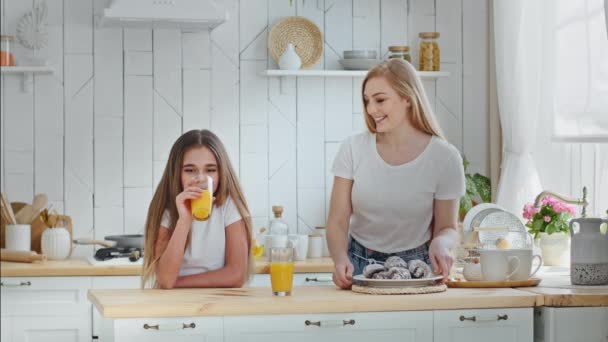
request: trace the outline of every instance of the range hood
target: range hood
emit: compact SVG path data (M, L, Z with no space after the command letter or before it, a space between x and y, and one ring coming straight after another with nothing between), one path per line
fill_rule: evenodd
M105 26L160 28L178 28L184 31L191 31L210 30L224 22L228 19L227 11L217 1L211 0L111 0L108 7L104 11L100 18L100 25Z

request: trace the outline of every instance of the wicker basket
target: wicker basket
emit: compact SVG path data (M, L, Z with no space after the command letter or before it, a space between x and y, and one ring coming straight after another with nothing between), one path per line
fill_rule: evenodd
M288 44L292 43L295 47L296 52L302 61L302 69L308 69L319 61L323 53L323 37L321 32L317 26L311 21L303 17L297 16L290 16L280 21L271 28L268 39L268 47L273 60L278 63L279 59L285 50Z

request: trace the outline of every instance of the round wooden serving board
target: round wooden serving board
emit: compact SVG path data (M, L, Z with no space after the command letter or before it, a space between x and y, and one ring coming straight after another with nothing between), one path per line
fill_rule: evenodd
M517 281L451 281L445 282L449 288L502 288L525 287L532 287L536 286L541 282L541 278L531 278L527 280Z

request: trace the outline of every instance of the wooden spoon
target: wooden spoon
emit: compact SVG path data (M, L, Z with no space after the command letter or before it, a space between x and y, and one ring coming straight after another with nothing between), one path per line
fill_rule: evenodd
M34 213L32 217L30 217L30 222L32 222L42 211L47 205L48 201L48 198L46 194L42 193L38 194L36 194L33 200L32 206L34 211Z

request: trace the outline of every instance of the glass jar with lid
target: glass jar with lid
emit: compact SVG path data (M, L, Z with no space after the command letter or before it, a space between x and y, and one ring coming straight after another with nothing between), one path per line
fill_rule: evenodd
M270 221L269 230L269 235L283 235L288 236L289 230L287 223L282 219L283 207L281 206L272 206L272 210L274 214L274 219Z
M440 52L439 45L437 39L441 35L437 32L420 32L419 35L419 71L440 71Z
M389 46L388 49L390 53L388 57L389 59L396 58L405 60L411 63L411 57L409 51L409 46Z
M0 66L13 66L15 65L14 61L14 57L12 51L12 43L14 39L14 36L4 35L0 35Z

